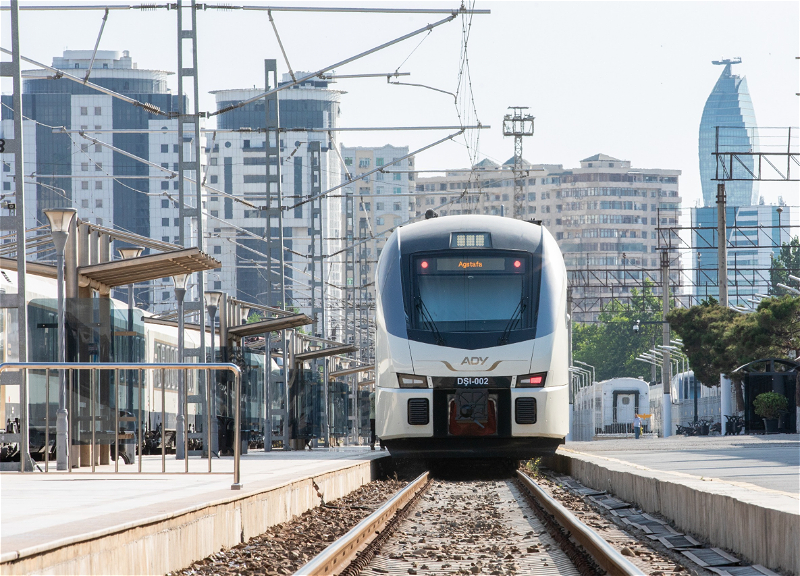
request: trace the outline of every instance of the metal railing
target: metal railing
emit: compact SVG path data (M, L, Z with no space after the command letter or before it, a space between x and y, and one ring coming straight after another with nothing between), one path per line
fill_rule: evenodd
M139 401L137 417L120 417L120 411L114 402L115 438L115 472L118 472L119 446L119 422L135 421L138 426L138 473L142 473L144 414L143 398L144 388L144 372L161 372L161 423L162 473L166 473L166 386L165 371L205 370L206 376L206 407L213 405L209 402L212 389L211 371L223 370L233 373L235 394L234 439L233 445L234 465L232 489L237 490L242 487L240 479L241 437L241 393L242 373L238 365L227 363L104 363L78 362L68 363L48 362L0 363L0 372L15 371L20 373L19 386L26 386L29 370L44 370L46 383L45 396L46 400L45 421L45 471L49 471L49 451L50 411L49 407L50 371L58 371L60 379L66 377L68 408L68 429L71 436L73 428L73 373L77 371L90 371L90 415L92 439L91 444L91 468L94 473L96 464L96 412L95 384L99 379L94 376L104 371L113 371L116 394L119 395L119 371L139 371ZM30 411L27 405L20 409L20 472L25 472L30 449L29 432ZM211 428L211 411L206 408L207 434L205 450L208 455L208 473L212 473ZM184 448L184 473L189 473L188 428L188 418L184 418L183 434ZM184 389L183 399L184 407L183 413L187 415L188 395ZM29 402L26 389L20 393L20 402ZM67 468L72 473L71 461Z

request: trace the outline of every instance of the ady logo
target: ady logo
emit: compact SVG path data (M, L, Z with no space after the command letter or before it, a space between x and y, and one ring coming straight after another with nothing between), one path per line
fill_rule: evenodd
M461 364L462 365L466 364L471 365L484 365L488 359L488 357L465 357Z

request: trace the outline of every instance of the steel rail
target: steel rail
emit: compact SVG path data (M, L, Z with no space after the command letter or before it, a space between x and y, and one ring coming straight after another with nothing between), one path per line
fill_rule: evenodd
M529 491L533 496L557 522L567 530L570 534L598 564L602 568L610 575L635 576L642 574L641 570L631 563L598 534L575 517L572 513L541 489L529 476L518 470L517 475L520 481Z
M424 472L374 512L360 522L343 536L338 539L326 548L318 555L295 572L294 576L325 576L338 574L354 560L358 552L373 540L392 518L428 484L428 472Z

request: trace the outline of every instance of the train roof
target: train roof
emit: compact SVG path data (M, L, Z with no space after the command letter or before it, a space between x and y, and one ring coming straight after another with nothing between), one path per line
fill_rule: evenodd
M402 251L433 250L450 249L450 233L455 232L487 232L491 234L491 248L496 249L522 249L533 252L539 247L545 234L550 235L541 225L517 219L498 216L482 215L455 215L428 219L407 225L397 229L393 235L399 243Z

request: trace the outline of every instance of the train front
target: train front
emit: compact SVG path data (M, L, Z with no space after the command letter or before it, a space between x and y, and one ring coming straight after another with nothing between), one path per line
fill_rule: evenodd
M539 225L508 218L472 215L435 218L403 227L393 233L380 255L376 277L376 433L394 457L432 458L495 458L524 459L553 453L568 432L568 340L566 320L566 274L562 255L552 235Z

